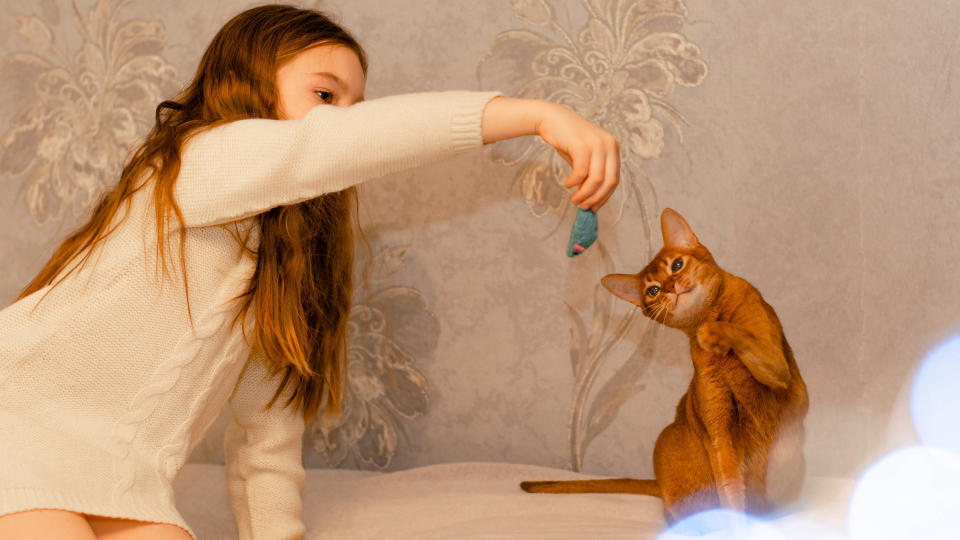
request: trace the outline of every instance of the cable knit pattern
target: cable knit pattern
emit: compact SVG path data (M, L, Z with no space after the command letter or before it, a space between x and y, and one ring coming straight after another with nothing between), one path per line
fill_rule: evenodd
M243 287L244 280L249 280L255 267L255 261L237 266L233 274L225 277L212 305L197 321L196 330L185 334L166 359L158 366L151 383L140 390L131 404L129 412L118 419L114 425L111 440L115 448L110 451L116 455L114 462L114 474L117 479L112 495L114 504L119 506L134 484L135 476L135 464L129 457L131 444L136 434L138 425L153 412L159 398L167 393L178 381L185 366L199 358L199 350L205 341L224 331L233 319L238 307L236 301L230 301ZM245 343L239 333L234 332L230 339L230 346L223 349L224 357L237 357L238 345ZM188 416L180 426L188 424L192 417ZM183 436L178 428L175 438ZM180 446L180 441L176 441L173 446ZM209 387L200 391L207 392Z
M191 403L186 416L169 437L169 441L158 452L156 462L159 469L163 471L171 481L183 465L183 461L188 453L191 440L188 436L188 432L202 412L197 409L208 402L208 397L221 383L225 373L243 368L239 363L231 364L225 362L217 365L210 384L206 385L201 391L199 396ZM223 290L228 293L220 299L223 301L222 307L214 310L210 317L217 319L217 329L232 322L235 306L228 303L237 288L225 286ZM222 349L223 357L236 358L244 357L249 350L249 344L243 338L242 332L232 332L228 342ZM256 268L256 260L247 259L248 263L238 266L238 271L228 279L241 280L244 287ZM248 329L252 329L253 317L252 310L248 315L246 323ZM201 431L205 431L216 416L208 413L207 423ZM201 339L199 332L194 339Z
M256 259L242 255L226 225L255 223L248 219L275 206L294 203L481 147L482 108L497 92L452 91L402 95L368 101L346 108L318 105L301 120L241 119L198 134L186 144L174 193L187 224L169 237L175 247L184 233L186 268L180 268L176 248L172 252L173 273L156 274L156 226L151 185L131 197L132 211L89 261L55 288L44 288L0 310L0 457L0 515L36 508L56 508L97 515L174 524L196 537L175 506L172 483L187 457L224 406L230 405L233 417L224 438L228 489L241 540L296 540L303 537L301 488L305 477L301 457L303 418L277 401L270 410L263 410L280 382L269 378L263 359L252 354L239 324L233 325L239 303L230 301L247 290ZM183 273L188 277L193 328L188 318ZM251 230L255 248L259 231Z

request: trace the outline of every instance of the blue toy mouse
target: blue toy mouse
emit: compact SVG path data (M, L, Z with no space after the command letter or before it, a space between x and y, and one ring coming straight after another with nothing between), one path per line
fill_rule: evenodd
M573 224L567 250L567 257L573 257L579 255L589 247L596 239L598 235L598 221L595 212L591 210L585 210L578 207L576 217Z

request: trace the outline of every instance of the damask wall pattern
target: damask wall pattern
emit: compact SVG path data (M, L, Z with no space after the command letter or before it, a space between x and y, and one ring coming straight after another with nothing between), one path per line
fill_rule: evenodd
M17 13L13 15L22 44L29 48L5 56L3 66L8 78L35 71L32 96L0 138L3 159L0 163L0 171L22 186L28 211L39 222L61 218L68 210L75 216L90 212L96 199L117 175L128 150L152 127L151 108L175 91L179 82L176 70L159 54L166 41L165 27L158 21L122 17L130 2L102 0L85 10L76 3L63 7L52 1L41 2L41 13ZM61 18L61 13L77 23L72 25L84 40L78 50L70 50L58 39L53 27Z
M687 12L683 2L582 1L589 16L579 32L570 32L560 24L552 6L544 0L511 1L520 21L552 31L554 40L539 32L521 29L500 33L478 69L478 78L486 87L499 88L519 97L544 99L565 105L611 132L623 145L621 168L625 176L619 202L622 213L631 194L635 196L629 210L637 210L643 222L651 222L647 199L655 200L654 186L639 173L643 160L659 157L664 147L664 127L655 110L666 118L679 133L682 116L666 99L677 86L695 87L705 78L707 67L697 46L680 34ZM639 313L635 310L615 329L607 329L611 307L610 294L596 284L594 310L589 329L578 311L567 304L571 328L571 358L575 387L569 422L570 456L572 469L581 471L585 447L613 421L623 403L642 388L643 365L650 359L638 350L631 355L595 396L588 410L586 403L600 366L613 345L621 341ZM522 139L496 146L492 152L494 159L507 166L520 165L517 177L521 193L537 218L551 210L565 215L570 208L562 182L569 168L552 148L538 140ZM605 274L615 272L602 240L597 241ZM654 237L646 227L647 255L651 256Z
M361 224L370 245L358 244L357 291L351 316L347 404L339 416L314 420L303 439L306 466L396 469L452 461L504 461L570 468L596 474L650 476L653 440L669 420L692 372L684 335L650 322L598 285L604 273L638 271L659 248L658 213L667 206L680 210L723 267L752 281L777 310L812 396L806 443L811 474L853 474L886 448L912 436L904 426L903 392L918 361L937 341L957 331L960 283L952 279L958 219L950 203L960 195L956 58L960 55L960 7L944 0L908 7L892 0L716 3L699 0L322 0L299 4L327 11L354 32L371 56L367 99L398 93L451 89L490 89L562 103L616 134L622 148L621 188L600 213L600 240L582 256L569 260L564 252L573 212L561 183L568 166L535 137L509 141L438 164L369 182L361 188ZM0 257L0 302L9 303L117 176L127 154L151 126L154 106L187 83L206 45L226 19L256 3L122 0L9 0L0 7ZM221 442L229 411L227 407L190 460L223 463Z

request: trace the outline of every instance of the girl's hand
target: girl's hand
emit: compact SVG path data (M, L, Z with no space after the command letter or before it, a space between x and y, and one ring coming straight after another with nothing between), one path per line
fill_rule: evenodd
M618 184L620 167L619 144L611 134L591 123L567 107L543 100L499 97L490 100L485 108L483 118L483 139L485 143L526 135L538 135L546 142L556 149L559 154L572 168L571 174L566 178L564 185L567 189L578 187L570 201L585 209L597 210L605 204Z

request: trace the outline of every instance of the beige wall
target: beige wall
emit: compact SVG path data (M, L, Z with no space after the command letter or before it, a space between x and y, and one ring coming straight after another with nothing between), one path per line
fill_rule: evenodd
M889 419L922 354L960 327L956 204L960 195L960 76L953 63L960 55L960 5L952 1L713 1L522 0L332 1L318 2L358 36L372 59L366 96L444 89L500 89L511 95L580 96L565 102L617 134L625 151L622 190L601 213L601 242L574 260L564 255L571 217L549 170L556 157L531 138L503 144L450 161L365 185L363 223L377 253L371 282L359 290L353 328L379 347L354 353L351 413L340 424L312 425L305 440L306 464L398 468L450 461L508 461L567 467L582 459L582 471L600 474L650 475L653 440L672 415L691 373L684 336L633 317L625 304L593 291L604 272L637 272L660 245L655 219L665 205L681 211L724 268L753 282L778 312L810 391L807 456L813 474L853 474L907 428ZM244 2L118 2L5 0L0 9L0 183L0 304L10 302L115 175L128 147L148 129L152 108L189 79L206 44L229 17L252 4ZM98 59L96 31L135 20L129 75L108 79ZM224 416L191 459L219 461ZM571 367L571 358L586 358L609 341L607 354L594 354L596 377L590 386ZM365 369L377 360L391 368L381 377ZM570 431L570 417L595 428ZM632 30L604 38L604 26Z

